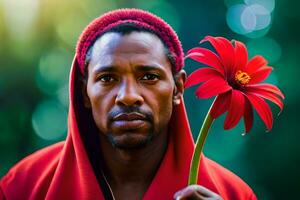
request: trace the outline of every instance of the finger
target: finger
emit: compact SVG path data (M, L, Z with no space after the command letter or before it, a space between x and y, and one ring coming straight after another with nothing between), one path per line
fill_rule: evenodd
M190 196L196 194L197 194L201 195L201 191L200 193L197 191L202 189L200 187L202 186L195 185L191 185L187 187L186 187L183 189L175 193L174 197L176 200L179 199L184 199L182 198Z
M195 191L200 192L198 193L207 195L208 194L210 190L206 190L203 186L197 185L191 185L187 187L186 187L183 189L177 192L176 192L174 196L178 196L178 195L182 196L183 195L187 195L191 194Z
M176 200L209 200L208 198L203 196L195 191L193 193L189 194L183 194L183 196L177 196Z
M183 199L187 197L191 198L192 196L195 197L196 200L198 196L198 199L202 199L209 198L222 199L219 195L204 187L199 185L191 185L175 193L174 198L177 199Z
M195 190L197 190L197 192L206 197L218 197L220 196L207 188L199 185L194 185L198 187L194 187Z

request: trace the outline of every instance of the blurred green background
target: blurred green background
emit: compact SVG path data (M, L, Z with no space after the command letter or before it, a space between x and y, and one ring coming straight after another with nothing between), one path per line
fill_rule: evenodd
M4 175L10 167L22 158L43 147L64 139L66 135L66 129L68 98L68 75L77 39L81 31L92 19L109 10L125 7L134 7L146 9L160 16L170 23L177 32L182 42L185 52L196 45L205 35L222 36L243 41L247 45L250 56L261 54L266 57L275 69L267 81L280 87L286 96L284 112L277 116L279 109L271 104L274 115L274 126L271 132L266 133L264 125L256 114L254 127L248 135L242 137L243 127L242 123L232 130L224 132L222 128L224 118L217 119L211 131L204 150L206 155L217 161L237 174L242 178L253 188L259 199L296 199L300 190L300 174L299 170L300 158L300 150L299 146L300 136L298 131L300 107L298 105L300 98L300 89L298 81L300 73L299 62L299 29L300 23L299 1L273 0L212 0L208 1L176 0L171 1L163 0L141 1L132 0L0 0L0 139L0 176ZM212 100L199 100L193 95L195 87L186 91L185 99L193 133L197 133ZM201 65L188 60L185 67L188 73Z

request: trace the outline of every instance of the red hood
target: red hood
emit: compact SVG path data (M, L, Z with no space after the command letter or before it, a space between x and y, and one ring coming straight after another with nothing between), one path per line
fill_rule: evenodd
M189 166L194 147L194 144L185 110L183 100L180 105L176 106L171 119L169 129L170 139L166 153L160 166L153 180L144 197L144 199L169 199L173 196L175 192L187 185ZM65 166L61 165L62 169L61 174L57 179L57 187L60 188L63 182L69 182L67 184L74 184L74 187L77 187L76 192L84 194L91 194L94 199L96 194L101 200L102 194L99 187L91 165L88 158L79 130L80 129L78 119L80 114L77 109L75 98L80 96L79 91L75 86L76 77L79 72L78 67L75 60L72 67L70 78L70 98L69 121L69 135L66 142L62 158L65 158ZM83 177L81 178L77 178L78 181L64 179L66 173L70 173L70 177ZM74 152L74 156L70 156L68 152ZM82 106L82 102L77 103ZM171 177L174 181L170 181Z

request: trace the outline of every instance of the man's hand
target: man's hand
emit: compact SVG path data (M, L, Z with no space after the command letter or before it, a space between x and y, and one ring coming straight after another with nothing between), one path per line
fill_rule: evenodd
M208 189L202 186L198 185L191 185L175 193L174 198L176 200L223 200L222 197Z

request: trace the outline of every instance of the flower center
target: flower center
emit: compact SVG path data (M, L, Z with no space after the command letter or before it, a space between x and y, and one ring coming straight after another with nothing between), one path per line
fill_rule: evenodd
M238 83L242 85L246 85L248 82L249 84L249 82L251 78L246 72L242 72L240 69L239 71L237 71L235 75L235 79Z

